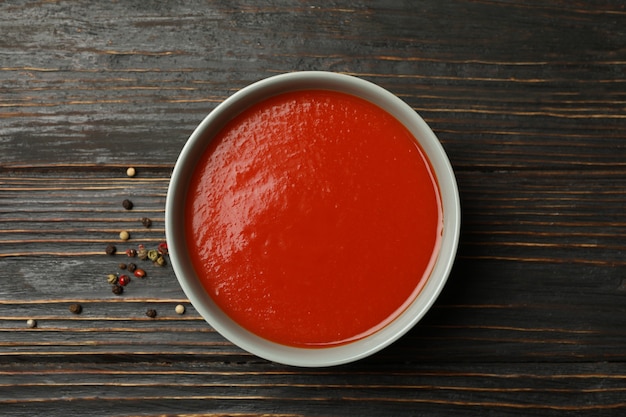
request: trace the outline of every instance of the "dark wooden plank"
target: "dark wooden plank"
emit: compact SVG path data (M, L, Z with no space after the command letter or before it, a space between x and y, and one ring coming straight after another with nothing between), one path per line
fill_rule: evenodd
M268 365L256 365L256 369L232 362L220 364L192 361L172 369L169 365L140 362L122 363L123 368L99 365L74 373L72 363L60 364L63 368L31 368L28 364L22 365L25 380L12 386L13 392L31 411L43 410L47 407L60 407L72 413L90 411L99 414L106 413L106 406L113 407L113 413L133 415L143 403L148 408L157 402L168 415L179 415L176 411L182 408L200 415L228 415L233 410L248 415L351 415L355 413L379 416L392 412L409 415L416 412L436 412L461 413L474 416L487 412L510 415L567 413L571 415L611 415L623 407L623 374L613 374L610 368L563 365L559 374L546 373L544 369L504 365L495 373L491 367L478 363L470 367L457 365L446 368L424 364L412 369L378 369L374 367L349 367L336 371L300 371ZM0 399L4 409L19 411L12 401ZM74 398L69 402L63 395L70 391ZM40 387L46 387L50 390L42 394ZM604 401L596 400L599 395L603 395Z
M491 346L502 345L500 361L517 361L523 359L565 361L576 355L593 360L624 360L619 328L624 328L626 318L612 313L623 306L624 286L622 272L624 243L621 230L626 233L624 183L626 176L620 172L589 172L583 179L566 172L553 172L548 179L533 172L465 173L459 177L464 206L463 233L456 267L432 321L413 333L423 348L400 353L409 357L443 360L447 357L468 360L486 360ZM129 351L141 352L152 335L170 331L175 338L186 337L192 317L194 332L206 327L191 310L181 321L174 316L173 305L186 301L169 266L161 268L122 254L125 248L140 244L155 245L163 239L162 213L167 181L158 179L85 176L80 179L58 177L2 179L2 186L19 209L9 214L10 229L0 230L0 249L6 263L5 271L13 279L4 285L9 295L0 304L0 330L21 330L20 335L8 335L0 350L7 352L17 347L44 355L63 353L80 354L83 343L91 347L86 354L102 354L111 349L120 352L119 341L130 342ZM120 298L112 294L105 276L110 273L121 273L117 264L134 261L148 272L147 279L134 279ZM149 348L201 353L204 344L155 345ZM127 212L119 203L134 185L135 208ZM157 305L166 312L155 320L148 320L144 314L149 305ZM67 310L68 303L80 302L86 307L82 316L72 316ZM138 222L138 215L154 216L154 225L148 230ZM104 253L104 246L115 242L121 253L111 257ZM35 331L24 328L28 317L38 318L39 326ZM124 228L134 237L128 242L120 242L117 235ZM40 191L54 207L42 208L38 203ZM77 208L71 201L88 202L96 208ZM459 342L472 340L475 346L466 350ZM601 200L604 211L596 212L597 202ZM66 344L67 335L73 335L76 341ZM211 336L206 343L213 344L219 337ZM36 331L40 340L32 340ZM95 179L102 184L92 186Z
M3 415L185 416L472 415L615 416L624 413L626 335L624 255L626 247L626 81L626 11L621 1L587 2L439 1L304 4L285 0L259 3L214 1L171 3L13 2L0 4L0 409ZM392 346L361 362L330 369L296 369L266 362L235 347L210 328L187 301L170 267L159 268L144 263L148 278L133 280L122 297L112 294L105 277L129 259L121 252L128 247L159 244L164 238L164 204L170 172L187 137L202 118L233 92L258 79L292 70L330 70L356 75L390 89L420 113L438 134L456 170L463 204L463 229L457 262L442 296L422 322ZM105 256L104 247L116 243L121 254ZM80 316L68 312L71 302L84 306ZM120 206L127 197L136 204L130 212ZM118 240L121 229L132 233L128 243ZM135 179L124 176L129 165L138 168ZM145 215L154 221L148 230L138 220ZM188 307L184 316L173 312L178 303ZM29 317L38 320L36 329L25 326ZM157 309L156 319L145 316L147 308Z
M563 3L556 6L471 2L430 3L405 9L380 2L368 6L304 7L281 3L263 6L188 3L170 8L134 8L123 3L100 6L77 2L71 6L45 3L38 7L7 5L1 22L5 35L0 80L4 166L20 165L21 161L51 160L42 152L55 152L54 163L172 163L190 132L213 107L234 91L259 78L290 70L315 69L348 72L376 82L402 97L431 123L459 168L501 168L557 166L563 168L624 167L624 114L625 86L619 76L626 64L620 57L626 17L618 4L594 5L593 11ZM22 143L35 140L41 147L24 147ZM580 153L581 142L586 149L584 160Z

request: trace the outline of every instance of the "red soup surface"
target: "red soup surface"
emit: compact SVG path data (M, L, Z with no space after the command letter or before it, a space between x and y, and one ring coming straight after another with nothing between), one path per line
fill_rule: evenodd
M242 326L257 335L280 344L302 347L327 347L358 340L380 329L400 314L417 295L431 271L439 248L443 218L438 187L433 171L425 155L409 131L386 111L364 100L347 94L322 90L306 90L281 94L254 105L228 123L211 142L194 172L187 197L185 219L187 241L194 267L206 291L225 313Z

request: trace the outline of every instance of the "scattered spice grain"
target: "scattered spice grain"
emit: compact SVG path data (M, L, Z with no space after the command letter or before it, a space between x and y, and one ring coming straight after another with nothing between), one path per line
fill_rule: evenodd
M148 250L143 244L139 244L137 249L130 248L126 249L125 253L129 258L137 257L142 260L150 260L156 266L160 267L166 265L165 255L169 254L166 241L158 244L157 248ZM112 292L117 295L121 295L124 291L124 287L130 283L131 279L129 275L110 274L106 276L108 282L112 287ZM137 267L136 263L118 263L119 270L126 270L138 278L143 278L147 276L147 272L143 269ZM139 220L145 228L150 228L153 222L149 217L142 217ZM127 210L133 209L134 205L130 199L123 199L122 206ZM107 255L115 255L117 251L116 245L111 244L106 247ZM129 231L124 230L119 233L119 238L124 241L131 239ZM127 170L127 175L131 177L136 175L136 169L130 166ZM179 315L184 313L184 306L180 305L175 308ZM156 316L156 311L151 309L154 313Z
M107 274L107 280L109 284L116 284L118 280L118 279L117 275L113 274L109 274L108 276Z
M143 244L141 244L138 246L137 255L140 259L144 260L148 259L148 251Z
M71 304L69 307L69 311L74 314L81 314L82 310L82 306L79 304L78 304L74 303L76 304Z
M157 250L148 250L147 254L147 258L152 261L156 261L159 256L159 254Z
M157 249L158 253L162 255L164 255L168 254L168 247L166 242L162 242L158 245Z
M106 247L105 251L107 255L115 255L115 254L117 250L116 246L115 246L111 244Z
M153 262L155 266L161 267L165 265L165 259L164 257L159 255L154 262Z
M124 286L128 285L130 282L130 277L127 275L120 275L118 278L118 284L123 287Z

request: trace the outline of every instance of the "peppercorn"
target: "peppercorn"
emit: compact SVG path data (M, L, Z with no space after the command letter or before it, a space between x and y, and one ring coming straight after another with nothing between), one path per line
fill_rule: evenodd
M140 244L138 247L137 255L140 259L145 260L148 258L148 252L143 244Z
M116 246L115 246L111 244L107 246L105 251L107 255L115 255L115 254L117 250Z
M153 262L155 266L161 267L165 265L165 259L164 257L159 255L154 262Z
M139 278L143 278L146 277L146 273L143 269L139 268L137 268L134 272L135 277Z
M131 167L129 167L126 172L127 176L130 177L134 177L136 175L136 171L135 168Z
M181 304L180 304L175 307L175 312L180 315L184 314L185 312L185 306Z
M128 257L136 257L137 255L137 250L130 248L125 251L125 252Z
M132 273L136 271L137 267L137 265L133 263L129 263L127 266L127 270Z
M122 206L127 210L131 210L133 208L133 204L131 200L125 199L124 201L123 199Z
M113 294L117 295L121 295L124 291L124 288L121 286L117 284L116 284L112 286L112 290Z
M118 280L118 279L117 275L113 274L109 274L107 277L107 279L108 283L112 284L116 284Z
M144 227L149 228L151 227L152 223L151 219L146 217L144 217L140 219L140 220Z
M156 310L152 309L148 309L146 312L146 315L151 318L155 318L157 315L157 314Z
M127 269L127 264L123 263L121 263L118 265L119 269L123 270Z
M37 327L37 321L33 319L29 319L26 321L26 325L30 328L34 328Z
M121 231L123 232L120 232L119 236L121 240L126 241L130 238L130 236L129 232L125 231Z
M72 313L76 314L80 314L82 311L82 306L79 304L71 304L69 307L69 311Z
M159 252L158 254L157 250L149 250L147 253L147 258L152 261L156 261L156 260L159 256Z
M118 284L123 287L124 286L128 285L129 282L130 284L130 277L127 275L120 275L118 278Z
M163 242L158 245L157 250L161 255L166 255L168 252L168 247L166 242Z

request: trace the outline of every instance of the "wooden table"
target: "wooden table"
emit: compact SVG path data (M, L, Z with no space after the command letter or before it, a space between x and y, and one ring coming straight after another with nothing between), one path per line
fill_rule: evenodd
M149 2L121 0L117 2L0 2L0 414L11 416L384 416L625 415L626 402L626 7L622 1L382 1L363 2L241 1ZM178 154L193 129L218 103L237 90L264 77L296 70L324 70L352 74L390 89L420 113L438 135L457 173L463 209L462 237L456 264L442 296L424 320L398 342L370 358L349 365L320 369L301 369L270 363L242 351L214 332L188 303L170 267L141 264L149 276L133 280L120 297L112 293L106 277L129 259L123 250L142 244L153 250L164 238L164 205L169 177ZM115 257L104 254L109 243L119 248ZM74 302L83 306L81 315L68 311ZM122 229L131 233L129 242L118 240ZM135 203L131 211L121 207L125 198ZM178 303L187 307L183 315L174 312ZM148 229L139 220L145 216L153 221ZM134 178L125 174L131 165L138 172Z

